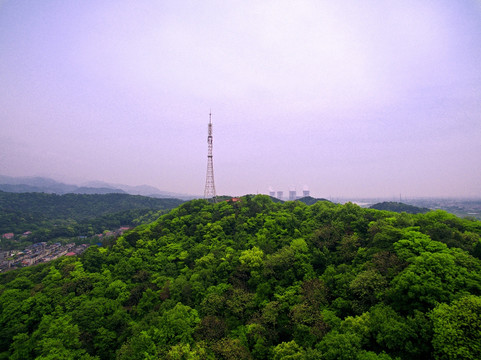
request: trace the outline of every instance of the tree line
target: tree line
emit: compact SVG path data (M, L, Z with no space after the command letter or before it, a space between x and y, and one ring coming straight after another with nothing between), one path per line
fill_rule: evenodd
M0 234L13 233L17 235L15 241L9 241L3 238L0 245L3 250L15 247L21 247L36 242L83 236L91 236L102 232L107 229L116 229L124 225L136 225L155 220L160 214L181 204L183 200L173 199L161 199L123 194L88 195L84 194L68 194L62 195L42 193L9 193L0 191ZM26 232L32 232L27 237L20 236Z

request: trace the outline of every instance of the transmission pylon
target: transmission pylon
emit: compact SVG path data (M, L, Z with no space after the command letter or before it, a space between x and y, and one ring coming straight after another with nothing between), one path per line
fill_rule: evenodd
M213 141L212 120L211 113L209 113L208 135L207 139L208 147L208 157L207 168L206 181L204 193L204 198L209 199L207 198L212 198L215 203L216 197L216 193L214 180L213 157Z

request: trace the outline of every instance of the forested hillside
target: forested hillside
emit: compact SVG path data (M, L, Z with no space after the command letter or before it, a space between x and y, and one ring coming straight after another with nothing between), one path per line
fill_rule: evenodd
M411 205L398 202L381 202L383 203L378 203L371 206L370 207L370 208L380 210L386 210L396 212L400 212L398 213L404 212L412 214L425 213L431 210L427 208L423 208Z
M0 234L11 232L15 234L21 234L27 231L33 232L32 238L42 241L61 236L93 235L106 229L132 224L133 220L161 210L169 210L181 204L183 201L176 199L161 199L123 194L94 194L90 195L82 194L69 194L61 195L42 193L9 193L0 191Z
M341 205L321 201L309 206L300 202L273 203L266 195L212 204L200 199L187 202L150 224L141 226L119 238L111 248L90 247L81 258L64 258L53 262L0 275L0 359L333 359L385 360L394 359L481 359L481 222L461 219L442 211L414 215L361 208L350 203Z

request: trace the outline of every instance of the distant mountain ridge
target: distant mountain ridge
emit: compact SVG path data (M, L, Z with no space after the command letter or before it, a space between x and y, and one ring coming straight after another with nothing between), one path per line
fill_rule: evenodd
M304 203L307 205L312 205L316 203L317 202L321 201L325 201L330 202L330 201L324 198L315 198L310 196L306 196L298 199L296 200Z
M195 198L195 196L170 192L162 191L154 187L146 185L133 186L118 184L111 184L100 181L93 181L80 185L66 184L49 178L39 177L13 177L0 175L0 191L19 193L26 192L41 192L58 194L60 195L69 193L80 194L105 194L116 193L154 197L161 198L177 198L185 200Z
M51 239L63 236L70 237L78 235L87 235L91 236L96 233L126 225L131 226L138 225L142 218L158 217L159 211L165 211L175 208L185 201L172 198L157 198L134 195L113 193L109 194L57 194L33 192L29 193L12 193L0 191L0 234L7 233L21 234L27 231L31 231L35 239ZM0 241L0 249L5 245Z
M119 189L105 188L76 187L61 187L54 186L44 187L34 186L22 184L0 184L0 190L5 192L18 193L36 192L45 193L51 193L61 195L69 193L80 194L98 194L121 193L125 194L127 193Z
M431 210L427 208L423 208L407 204L396 202L381 202L383 203L378 203L371 206L370 207L371 209L382 210L397 212L399 213L404 212L412 214L425 213Z
M170 197L184 199L192 199L196 197L185 194L181 194L172 192L162 191L155 187L147 185L143 185L133 186L121 184L110 184L105 182L99 181L91 181L84 184L84 186L98 188L102 188L115 189L120 190L131 195L138 195L156 197Z

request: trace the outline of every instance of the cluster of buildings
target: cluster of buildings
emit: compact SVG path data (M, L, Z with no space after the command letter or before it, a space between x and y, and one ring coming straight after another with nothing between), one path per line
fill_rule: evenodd
M45 242L40 242L31 245L22 250L16 250L0 251L0 272L21 267L29 266L40 263L54 260L62 256L72 256L81 254L91 245L85 244L78 245L74 243L63 245L60 243L56 243L49 245ZM105 231L104 233L95 235L97 238L102 239L109 237L117 237L121 235L125 232L131 229L131 227L123 226L116 230L112 231ZM10 240L15 238L15 233L6 233L1 235L1 238ZM19 238L25 238L32 234L30 231L21 234ZM78 239L87 239L87 236L79 236Z
M15 234L13 233L6 233L1 235L1 238L4 239L10 240L15 238ZM32 234L32 232L30 231L26 231L28 232L24 232L21 236L20 234L20 238L25 238Z
M23 250L18 250L0 251L0 272L21 267L29 266L43 262L54 260L62 256L74 256L82 253L91 245L87 244L83 244L79 245L72 243L64 245L57 243L49 245L45 242L40 242L29 246Z
M269 192L269 196L276 198L280 200L286 200L293 201L300 198L310 196L310 191L305 187L302 192L302 196L298 196L296 190L291 188L288 192L288 196L286 199L284 196L284 191L276 191L270 187Z
M104 233L100 234L96 234L95 236L99 238L109 237L113 236L117 237L121 235L125 232L131 229L132 229L132 227L124 226L116 230L112 231L105 231Z

